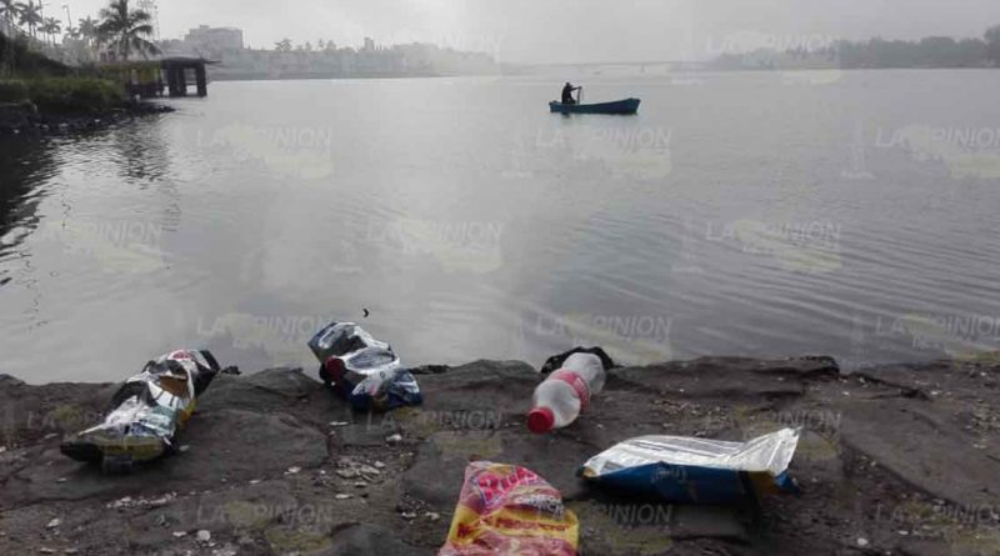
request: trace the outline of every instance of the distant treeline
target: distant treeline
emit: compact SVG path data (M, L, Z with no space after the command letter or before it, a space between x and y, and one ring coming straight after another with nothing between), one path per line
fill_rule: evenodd
M498 71L495 61L488 54L460 51L429 44L415 43L378 47L371 43L362 48L338 47L331 40L319 48L314 48L309 42L294 49L288 39L277 44L275 49L250 49L191 50L183 41L164 41L158 44L164 53L171 56L201 56L221 62L209 68L210 77L217 80L236 79L286 79L458 75L492 74Z
M711 62L714 67L721 69L795 69L828 68L856 69L871 68L965 68L1000 67L1000 25L989 29L982 38L968 38L959 40L949 37L927 37L917 41L889 40L874 38L864 42L832 41L827 45L813 49L799 48L785 50L780 52L772 49L760 49L744 53L724 53Z

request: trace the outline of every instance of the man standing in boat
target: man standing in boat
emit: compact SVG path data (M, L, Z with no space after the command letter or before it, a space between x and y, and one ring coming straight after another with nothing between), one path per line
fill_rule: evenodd
M562 104L571 105L577 104L577 100L573 98L573 92L577 91L582 89L582 87L573 87L571 83L567 82L564 87L562 91Z

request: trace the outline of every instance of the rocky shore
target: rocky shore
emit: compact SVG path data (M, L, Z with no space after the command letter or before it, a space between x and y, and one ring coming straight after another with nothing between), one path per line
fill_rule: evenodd
M162 104L147 102L138 102L124 105L116 109L90 114L59 114L39 112L29 103L0 103L0 137L7 136L33 137L70 134L79 132L99 130L118 123L150 115L173 112L173 108Z
M313 378L313 370L273 369L242 377L219 376L179 437L181 453L122 476L108 476L59 454L60 438L98 420L116 385L55 383L36 387L0 374L0 554L175 555L260 555L285 554L364 555L432 555L444 543L468 459L486 459L526 466L556 485L581 521L582 555L792 555L815 554L971 555L1000 554L1000 412L1000 367L954 362L885 366L845 375L829 357L764 361L736 358L707 358L612 370L605 390L575 425L551 435L530 436L523 421L538 372L522 362L477 361L460 367L419 369L425 405L381 415L355 414ZM671 434L742 440L786 426L802 426L805 431L790 469L802 492L740 507L679 506L621 497L583 485L574 472L587 458L624 439L645 434Z

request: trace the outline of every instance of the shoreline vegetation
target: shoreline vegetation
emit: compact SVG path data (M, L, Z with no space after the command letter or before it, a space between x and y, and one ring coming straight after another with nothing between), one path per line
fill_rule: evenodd
M1000 24L987 30L982 38L957 39L939 36L926 37L918 41L886 40L879 37L857 42L838 40L818 36L787 39L759 37L726 41L717 48L719 55L708 63L708 68L716 70L806 70L829 69L847 70L854 69L991 69L1000 67ZM757 48L746 48L756 43L764 46Z
M0 78L0 136L36 136L97 129L136 117L174 111L168 106L129 99L122 84L110 79L103 78L95 71L73 70L29 51L15 41L14 53L21 69L9 78ZM7 39L0 34L0 49L5 48Z
M171 111L170 107L141 101L132 93L129 84L135 81L136 67L114 63L127 62L132 54L157 54L160 50L147 38L153 35L150 15L144 11L130 9L129 0L113 0L99 12L100 22L88 18L91 33L98 41L108 64L74 67L52 58L60 53L51 37L62 32L58 22L41 22L37 16L42 4L4 2L4 17L0 22L0 99L0 135L19 135L34 136L95 129L139 116ZM69 28L66 36L80 35L80 31ZM49 36L51 41L39 41L39 34ZM14 26L15 19L22 27Z

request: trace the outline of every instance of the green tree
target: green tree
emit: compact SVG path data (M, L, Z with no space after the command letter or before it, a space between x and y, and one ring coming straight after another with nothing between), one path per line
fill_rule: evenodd
M81 37L85 38L96 39L98 30L98 22L90 16L86 18L81 18L78 23L78 27Z
M292 44L290 39L286 38L281 41L276 43L275 44L275 50L281 52L290 52L292 49Z
M99 25L98 21L89 16L86 18L81 18L78 23L78 30L80 38L82 39L88 47L93 47L98 43L99 37Z
M54 41L54 36L59 34L61 31L61 24L57 18L50 17L45 19L39 29L40 32L48 36L53 43Z
M129 5L129 0L113 0L109 6L101 10L100 15L102 21L98 26L99 37L105 42L113 56L127 61L133 52L137 52L146 58L151 54L158 54L160 49L152 42L148 38L153 36L154 32L151 22L152 18L150 14L142 10L132 10Z
M13 0L0 0L0 18L13 22L17 22L20 12L20 5Z
M19 23L27 28L32 36L36 36L36 29L43 23L43 19L41 15L41 5L35 5L33 1L29 0L28 4L22 3L17 4Z
M1000 25L992 27L986 31L985 35L986 45L986 56L995 66L1000 66Z

